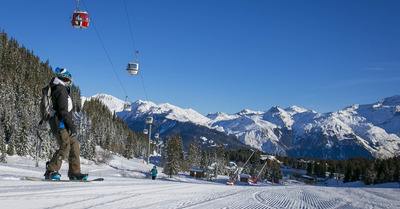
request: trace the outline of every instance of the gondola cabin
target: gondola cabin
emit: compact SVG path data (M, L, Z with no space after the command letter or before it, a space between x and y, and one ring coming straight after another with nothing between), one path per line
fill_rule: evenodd
M128 63L126 70L128 74L134 75L138 74L139 70L139 63L133 62L132 63Z
M89 22L90 22L88 13L84 11L74 11L72 18L72 22L71 22L73 27L76 28L87 28L89 26Z
M153 117L149 116L147 117L145 122L147 123L145 124L152 124L153 122Z
M125 103L123 109L125 111L131 111L131 104L127 103Z

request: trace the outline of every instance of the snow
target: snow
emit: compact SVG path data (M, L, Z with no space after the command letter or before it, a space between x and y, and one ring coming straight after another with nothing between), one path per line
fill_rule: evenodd
M167 103L164 103L157 105L155 103L147 101L138 100L132 104L132 108L131 112L124 117L137 117L143 115L156 115L165 114L165 118L182 122L191 122L196 124L205 126L209 119L202 115L192 109L183 109Z
M126 103L125 101L118 99L110 95L104 94L97 94L88 98L83 97L81 98L82 104L83 105L86 100L97 99L98 99L104 103L110 110L112 112L119 112L123 111L124 104Z
M254 148L270 153L279 153L285 155L286 151L292 150L304 144L309 140L314 138L314 142L311 146L316 146L325 143L324 148L329 149L341 146L341 140L358 140L361 150L367 149L373 157L384 158L395 156L400 154L400 100L400 95L386 98L374 104L359 105L355 104L334 112L321 114L314 111L305 109L294 105L285 109L275 106L266 111L255 111L247 109L232 115L220 112L204 116L192 109L183 109L167 103L156 104L152 102L139 100L133 103L131 112L118 112L119 116L126 120L134 121L137 119L141 120L150 114L156 116L161 124L165 118L171 121L189 122L222 132L236 137L242 142ZM100 94L92 97L101 99L112 111L122 110L124 102L110 95ZM163 126L164 130L159 130L162 134L170 126ZM338 156L325 156L333 158ZM347 154L341 157L346 158Z
M231 120L235 119L239 117L238 115L229 115L225 113L221 112L216 112L218 113L212 114L211 113L206 116L206 117L210 119L209 123L211 124L217 121L230 120Z
M145 165L141 159L132 159L128 160L117 156L107 165L96 165L89 161L82 159L82 170L89 173L91 178L106 178L101 182L82 183L78 182L42 182L23 180L25 176L42 177L44 170L44 161L39 162L39 167L34 167L35 163L33 158L10 156L7 164L0 163L0 208L7 208L154 208L400 208L400 190L397 183L380 185L366 186L359 182L345 184L341 183L337 186L335 180L329 182L328 186L315 186L305 185L297 181L289 180L284 184L259 183L259 185L251 185L240 183L230 186L224 185L227 181L227 176L219 176L216 182L192 178L187 174L180 174L170 178L161 173L162 168L158 168L160 176L154 181L148 178L148 173L153 165ZM62 178L66 175L68 164L64 162L61 170Z

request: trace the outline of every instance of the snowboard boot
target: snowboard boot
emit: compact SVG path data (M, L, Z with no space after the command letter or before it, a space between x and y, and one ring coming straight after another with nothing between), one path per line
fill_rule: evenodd
M56 171L46 171L44 175L45 176L45 180L60 180L61 176L61 174L60 174Z
M69 179L72 180L87 180L88 176L88 174L83 174L79 172L79 173L72 174L68 174Z

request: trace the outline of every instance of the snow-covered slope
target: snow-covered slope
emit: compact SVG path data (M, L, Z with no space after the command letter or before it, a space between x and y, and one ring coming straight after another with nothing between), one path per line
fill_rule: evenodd
M82 106L86 100L97 99L98 99L104 103L110 110L112 112L119 112L123 111L125 102L126 104L126 102L115 97L110 95L104 94L96 94L96 95L86 98L87 97L82 97L81 102L82 100Z
M236 136L242 141L247 144L270 153L287 154L294 157L300 157L302 156L324 158L333 158L340 159L359 156L385 158L400 155L400 96L393 96L385 99L377 103L368 105L354 105L335 112L322 114L294 106L286 109L282 109L278 107L273 107L269 110L265 112L258 112L250 111L243 114L243 111L232 116L225 116L224 119L216 121L213 117L212 127L225 132Z
M132 104L132 108L131 112L125 115L125 118L134 118L139 117L145 115L164 115L166 119L174 120L181 122L190 122L196 124L205 126L209 120L208 118L200 114L192 109L183 109L173 105L166 103L161 104L157 105L155 103L146 101L138 100Z
M204 116L191 109L183 109L167 103L157 105L151 102L138 100L132 104L132 111L119 113L127 122L143 121L146 116L153 115L160 125L160 132L166 132L173 127L177 127L176 123L188 123L222 132L230 136L234 136L240 141L250 146L270 153L274 153L296 157L312 157L342 159L359 156L385 158L400 155L400 95L386 98L374 104L360 105L352 105L335 112L321 114L314 111L295 106L284 109L276 106L267 111L254 111L246 109L238 113L231 115L221 112ZM110 101L119 101L106 94L101 97L96 96L112 109L117 110L122 110L123 102L119 103Z
M250 148L244 144L237 141L235 137L227 135L220 131L214 129L209 126L210 119L200 114L192 109L183 109L167 103L157 105L152 102L138 100L132 104L132 110L129 112L123 112L116 114L121 117L122 117L131 129L139 132L149 127L145 126L145 117L152 116L156 122L152 130L156 130L159 134L161 138L165 140L168 136L175 135L179 133L183 140L183 144L186 146L190 141L195 141L201 143L206 147L211 148L222 143L225 144L228 149Z
M258 185L249 186L243 183L236 183L234 187L225 185L229 177L220 175L217 181L209 181L193 178L186 173L181 173L171 178L162 173L162 168L158 168L158 178L154 181L144 175L152 168L152 164L143 164L141 159L127 159L116 156L108 164L96 165L90 161L82 159L82 170L89 173L89 179L101 177L106 180L99 182L52 182L30 181L24 180L26 176L42 178L45 170L45 162L41 161L38 167L34 167L35 163L33 159L15 156L10 156L7 164L0 163L0 208L27 208L31 209L40 208L72 208L76 209L85 208L231 208L344 208L385 208L390 209L399 208L400 202L399 197L400 191L397 183L391 183L380 185L365 186L359 182L336 185L336 181L328 186L309 186L293 180L287 181L285 185L264 183L260 180ZM68 163L63 163L61 174L65 180L68 167Z

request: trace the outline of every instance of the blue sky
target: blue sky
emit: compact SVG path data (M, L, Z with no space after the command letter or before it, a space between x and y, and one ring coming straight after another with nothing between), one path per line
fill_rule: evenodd
M80 87L83 96L105 93L124 100L127 94L129 102L139 100L149 100L157 104L168 103L184 108L191 108L204 115L219 111L232 114L245 109L264 111L274 106L285 108L295 105L322 113L338 110L352 104L369 104L400 93L400 0L334 0L330 1L292 0L125 0L131 25L135 48L133 44L123 0L80 0L79 9L89 11L91 23L88 29L76 29L71 26L70 20L77 1L23 0L1 1L0 12L0 28L45 61L49 59L51 66L68 68L74 78L74 83ZM135 59L134 49L139 51L140 75L128 75L125 71L127 63Z

